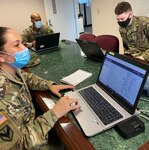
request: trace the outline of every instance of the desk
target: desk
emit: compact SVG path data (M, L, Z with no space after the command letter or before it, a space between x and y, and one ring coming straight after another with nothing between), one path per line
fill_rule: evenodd
M110 129L107 131L99 134L93 137L88 138L84 136L77 123L74 119L71 113L68 114L69 117L64 117L59 120L55 127L56 130L59 136L69 149L87 149L106 150L135 150L139 147L144 143L149 140L149 124L147 120L141 118L145 123L146 129L145 133L143 133L139 135L128 140L123 139L114 129ZM61 84L59 80L63 77L68 75L74 72L79 69L82 69L93 73L93 75L92 76L81 83L76 87L78 89L88 85L96 82L96 81L101 63L97 62L87 59L82 56L81 57L81 52L79 47L78 45L74 43L68 44L61 43L60 46L60 50L38 54L39 58L40 58L42 63L34 68L30 68L29 70L35 74L36 74L48 80L52 80L59 84ZM144 101L140 101L138 107L144 109L149 109L149 107L148 103ZM79 135L78 137L79 139L74 140L73 137L76 137L75 133L77 132L77 130ZM63 124L67 121L68 127L68 128ZM79 141L79 145L76 145L77 140ZM83 141L86 145L81 144L81 141L83 144ZM65 138L62 134L66 134ZM46 110L48 108L42 108ZM42 99L43 94L40 98ZM73 129L74 126L74 131Z

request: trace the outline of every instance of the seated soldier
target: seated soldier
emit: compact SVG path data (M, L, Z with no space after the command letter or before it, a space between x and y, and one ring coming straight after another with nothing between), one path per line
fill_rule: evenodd
M40 15L38 13L34 12L35 13L32 13L30 17L31 19L32 25L28 27L28 28L23 31L22 37L22 41L25 46L29 48L31 48L35 46L35 37L41 35L46 34L50 34L55 32L47 25L43 25L41 19Z
M37 149L41 150L45 149L46 150L50 149L50 145L48 143L48 133L53 127L59 118L60 118L70 111L76 109L80 107L77 100L66 96L61 97L60 91L66 89L73 89L73 86L65 85L57 85L52 81L48 81L35 75L31 73L26 72L21 69L30 61L30 54L28 49L22 43L21 37L17 34L15 30L5 27L0 27L0 88L0 145L0 149L5 150L11 149L16 150L30 150ZM51 110L49 110L42 115L36 117L36 112L33 103L31 95L29 90L34 90L47 91L49 90L60 98L59 100ZM73 102L77 105L72 105Z

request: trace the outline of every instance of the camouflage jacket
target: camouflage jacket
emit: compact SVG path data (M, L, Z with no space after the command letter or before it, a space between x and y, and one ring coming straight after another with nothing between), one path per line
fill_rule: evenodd
M54 125L57 120L56 116L52 110L49 110L41 116L36 117L35 119L35 110L33 105L31 96L29 90L29 89L36 90L49 90L48 85L50 85L54 83L52 81L48 81L41 78L30 73L28 73L22 70L17 70L17 74L15 77L10 75L6 73L0 69L0 150L24 150L47 149L48 145L47 142L48 138L47 134L48 132Z
M124 49L125 54L130 54L135 57L142 55L148 62L149 60L149 18L141 16L143 17L134 16L132 21L131 25L126 27L127 28L121 28L120 26L119 30L123 41Z
M46 25L42 25L42 26L39 30L35 30L33 29L33 25L30 26L26 29L23 31L22 37L22 41L25 46L29 48L33 47L32 46L32 42L36 39L34 38L40 35L46 34L50 34L54 32L53 31L50 27Z

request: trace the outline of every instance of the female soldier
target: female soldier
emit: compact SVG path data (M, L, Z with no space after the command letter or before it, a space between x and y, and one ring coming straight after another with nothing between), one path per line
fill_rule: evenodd
M47 144L48 138L48 134L49 130L53 127L57 120L71 110L79 108L79 105L76 99L72 99L66 96L62 97L59 91L65 89L71 89L75 87L67 85L60 85L52 84L55 82L45 80L33 74L25 72L26 71L20 70L30 61L30 54L28 49L22 44L21 37L17 34L15 30L5 27L0 27L0 149L12 149L16 150L33 149L48 149L49 145ZM46 112L42 115L35 118L35 111L29 89L34 90L43 90L41 91L49 90L53 93L59 97L61 97L54 107ZM77 105L70 105L75 102Z

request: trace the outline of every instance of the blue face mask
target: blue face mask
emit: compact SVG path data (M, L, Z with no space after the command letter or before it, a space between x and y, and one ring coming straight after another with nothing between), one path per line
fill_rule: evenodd
M30 60L30 53L28 49L29 48L25 48L24 50L14 53L14 55L15 61L10 63L10 65L16 68L20 68L18 69L25 67L23 66L27 65Z
M40 27L41 29L42 23L41 21L35 21L35 27L39 29Z

